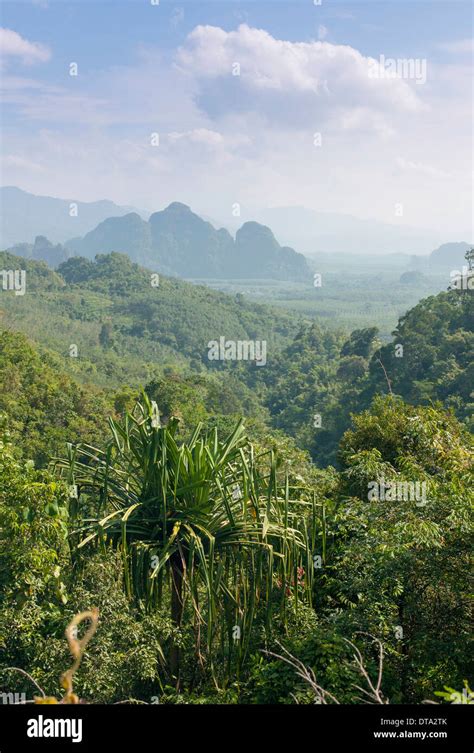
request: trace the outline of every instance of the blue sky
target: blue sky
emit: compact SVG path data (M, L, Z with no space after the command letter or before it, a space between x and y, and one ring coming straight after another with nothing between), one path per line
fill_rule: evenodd
M4 84L2 184L14 184L33 192L87 200L105 198L154 210L176 199L223 220L237 201L246 215L268 206L297 205L416 226L469 234L471 209L472 6L467 1L402 2L337 2L326 0L316 7L311 0L183 2L136 0L125 2L19 0L3 3L1 25L4 30L2 68ZM426 80L367 80L367 66L381 57L426 61ZM70 62L78 63L78 77L69 76ZM159 133L159 146L150 147L150 134ZM230 70L237 61L243 68L238 78ZM314 133L322 133L322 146L314 147ZM395 205L403 205L403 215L396 214Z
M61 66L75 56L84 58L84 72L90 72L115 63L132 64L139 44L159 45L163 50L173 51L198 24L215 25L229 31L241 22L267 30L275 37L292 41L308 41L318 38L318 26L323 23L328 30L328 41L352 45L365 55L409 56L428 57L441 62L448 55L437 45L450 41L454 42L469 36L472 26L472 3L459 0L397 0L393 2L374 0L367 2L338 2L323 0L321 6L314 6L311 0L278 0L243 2L235 0L216 0L212 2L161 0L158 6L152 6L149 0L81 0L75 3L64 0L17 0L13 2L3 1L2 26L14 29L27 39L39 39L55 50L55 64L39 73L48 80L60 81L62 73Z

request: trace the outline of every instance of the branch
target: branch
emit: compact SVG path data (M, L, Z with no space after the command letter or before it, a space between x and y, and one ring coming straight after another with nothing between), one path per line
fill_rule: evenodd
M28 673L24 670L20 668L14 667L7 667L2 671L15 671L20 673L28 678L35 686L40 692L41 693L43 698L47 695L45 693L43 690L30 674Z

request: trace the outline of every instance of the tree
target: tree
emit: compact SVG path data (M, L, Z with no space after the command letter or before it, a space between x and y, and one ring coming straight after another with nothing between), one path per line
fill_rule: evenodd
M110 420L112 438L103 451L90 446L70 447L68 457L56 463L70 483L77 485L80 496L78 508L71 514L78 528L86 535L81 544L110 542L121 551L126 590L129 597L144 601L148 610L161 605L167 599L174 626L180 628L185 612L194 623L198 659L206 652L213 671L213 654L220 649L230 666L233 652L237 652L239 665L245 657L254 619L264 611L266 627L270 628L273 604L276 598L284 618L288 593L297 601L303 596L310 599L311 577L309 544L300 506L290 502L288 484L281 491L277 486L276 462L271 452L268 473L261 471L261 461L248 441L241 420L224 441L219 441L216 430L202 437L200 424L188 442L178 445L175 436L179 421L173 417L165 427L161 425L156 405L144 395L144 401L120 423ZM168 654L171 672L179 684L179 648L174 640ZM307 568L307 577L302 581L296 577L297 568ZM206 633L204 649L200 632Z
M34 469L32 461L21 460L12 444L10 435L2 420L0 430L0 666L21 665L34 654L42 629L57 620L67 599L67 576L70 564L67 537L67 509L66 488L48 473Z
M110 321L102 323L101 329L99 335L99 343L104 349L112 347L114 343L113 331L113 327Z
M341 442L340 455L343 467L339 503L328 519L328 529L334 533L327 552L327 573L316 582L323 592L318 598L320 613L333 615L336 609L338 629L353 639L358 631L366 631L384 641L386 649L385 691L393 702L420 702L443 685L461 686L465 676L470 628L468 573L472 530L472 438L452 414L434 407L413 407L394 397L375 398L372 408L354 417L352 429L346 432ZM369 494L375 485L390 488L390 494ZM421 493L415 494L415 484Z
M90 260L80 256L70 258L58 266L58 273L70 284L85 282L93 273L94 269L94 263Z
M472 271L474 267L474 248L472 248L465 252L465 258L468 264L469 271Z
M366 329L355 330L351 333L350 337L344 344L341 350L341 356L359 356L365 359L369 359L374 349L374 342L378 334L378 328L376 327L364 328Z
M342 358L336 373L337 378L344 382L350 382L355 381L365 376L368 368L368 365L366 360L360 356L353 355Z

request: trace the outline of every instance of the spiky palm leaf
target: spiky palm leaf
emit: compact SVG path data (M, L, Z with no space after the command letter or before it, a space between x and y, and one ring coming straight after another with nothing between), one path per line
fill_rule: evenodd
M194 622L206 632L208 653L212 663L212 647L218 637L229 653L233 650L232 630L238 626L241 639L234 642L241 660L245 655L252 625L258 609L265 607L269 627L275 582L279 584L283 611L289 592L298 601L297 570L311 561L307 535L301 520L301 512L289 500L288 483L279 494L275 460L270 452L267 474L259 470L262 462L247 439L242 420L224 441L219 441L216 429L205 437L199 424L188 442L179 444L176 439L178 421L172 418L166 426L161 426L155 405L146 396L121 423L110 420L112 439L103 451L90 446L68 447L68 458L55 462L64 476L80 490L80 499L95 500L96 514L88 519L80 517L81 503L73 511L81 535L80 548L95 540L113 542L122 552L125 583L128 594L143 601L149 608L162 602L164 582L170 582L172 619L179 625L188 605L192 608ZM305 589L310 595L311 568L306 567ZM173 672L177 671L175 654L171 659Z

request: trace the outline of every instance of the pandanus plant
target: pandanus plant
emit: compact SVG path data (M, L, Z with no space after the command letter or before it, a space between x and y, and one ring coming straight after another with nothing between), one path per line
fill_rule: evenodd
M103 450L86 445L68 446L67 458L55 463L77 494L72 498L71 515L79 546L113 544L121 551L125 587L130 598L139 600L149 610L167 601L173 623L179 627L185 618L191 620L197 637L197 653L202 660L201 643L207 647L206 653L214 676L213 656L219 651L230 673L233 659L239 667L247 652L252 625L258 614L268 629L276 604L284 619L289 599L310 598L312 565L311 548L300 505L290 501L288 479L278 486L276 463L273 453L257 454L246 436L242 421L238 422L231 434L220 442L216 430L204 435L200 424L187 442L177 441L178 420L172 417L166 425L161 425L157 407L145 396L121 422L110 419L111 439ZM175 641L169 649L169 665L174 678L179 678L179 651Z

